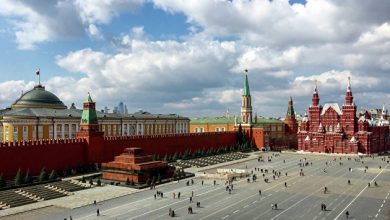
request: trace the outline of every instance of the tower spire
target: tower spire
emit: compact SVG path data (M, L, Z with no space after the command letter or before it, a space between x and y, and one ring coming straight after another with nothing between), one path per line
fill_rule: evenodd
M242 97L241 116L241 122L244 124L249 124L249 126L252 122L252 114L251 97L250 93L248 76L247 74L248 70L246 68L245 71L245 76L244 87Z
M312 101L312 106L318 106L319 102L319 99L317 85L317 80L314 80L315 84L315 87L313 92Z
M353 97L352 93L350 80L350 76L348 76L348 81L346 94L345 98L346 102L346 105L352 105L353 103Z
M249 82L247 72L248 74L248 70L246 68L245 71L245 79L244 84L243 95L246 96L250 96Z

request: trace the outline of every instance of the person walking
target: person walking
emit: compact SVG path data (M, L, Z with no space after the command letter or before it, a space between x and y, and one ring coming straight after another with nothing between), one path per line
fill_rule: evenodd
M349 218L349 211L346 211L345 215L346 213L346 218Z
M262 194L261 190L259 190L259 196L263 195Z
M100 216L100 211L101 210L97 209L97 216Z

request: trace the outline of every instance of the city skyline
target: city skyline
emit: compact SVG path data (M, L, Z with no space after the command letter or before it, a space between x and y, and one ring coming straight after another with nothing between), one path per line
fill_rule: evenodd
M322 103L330 100L342 103L348 76L352 76L351 81L357 105L368 109L389 106L390 92L385 84L390 69L388 51L390 44L390 3L386 1L378 1L374 4L355 1L289 1L285 0L265 1L198 1L188 2L158 0L150 1L112 1L106 2L57 0L49 3L42 2L4 1L0 6L0 47L3 51L0 56L3 71L0 83L0 108L8 107L24 92L32 88L37 82L35 71L40 67L42 84L61 99L68 107L74 102L80 109L84 94L91 92L97 103L98 109L102 109L106 106L115 106L121 101L127 104L129 113L141 109L152 112L175 113L191 117L220 116L228 107L233 114L239 112L244 69L248 68L254 111L263 116L284 116L289 95L293 96L296 112L303 114L314 87L314 80L317 80Z

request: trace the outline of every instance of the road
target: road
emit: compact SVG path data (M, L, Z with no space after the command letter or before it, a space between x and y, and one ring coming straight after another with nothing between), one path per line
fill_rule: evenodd
M289 154L282 154L277 157L273 157L271 162L259 162L255 160L227 166L222 168L245 168L252 169L258 178L256 182L239 179L233 182L234 187L230 195L226 189L225 181L218 180L215 186L212 179L204 180L203 186L200 179L194 178L194 185L186 186L186 179L174 184L159 186L154 190L149 190L103 202L96 205L91 205L72 210L67 210L51 215L34 213L34 217L42 219L59 219L70 218L83 220L98 219L116 219L120 220L137 219L172 219L168 215L169 208L175 211L176 219L254 219L346 219L345 211L350 213L350 218L359 219L389 219L390 204L388 200L390 192L390 166L380 157L361 159L364 163L351 156L350 160L345 156L338 157L334 156ZM262 172L253 170L256 167L270 170L265 177L270 179L269 184L263 181ZM157 190L164 192L164 198L153 198ZM273 179L272 170L282 173L280 178ZM310 164L304 167L298 165L300 160ZM190 205L193 209L194 214L188 214L187 210ZM321 211L321 203L327 206L327 211ZM194 195L192 204L189 200L192 191ZM95 212L99 208L101 216L97 217ZM277 204L277 209L271 209L271 204ZM323 187L327 187L329 191L325 195ZM181 192L181 199L177 198L177 192ZM266 158L273 154L269 153L262 156ZM195 207L199 200L201 208ZM305 176L299 175L301 168ZM364 172L364 166L368 166L368 170ZM374 181L378 182L378 186L374 186ZM206 172L215 172L215 170L210 170ZM176 192L176 199L172 198ZM347 184L349 179L352 184ZM367 187L370 181L371 186ZM104 186L101 192L104 193ZM259 190L263 192L259 195Z

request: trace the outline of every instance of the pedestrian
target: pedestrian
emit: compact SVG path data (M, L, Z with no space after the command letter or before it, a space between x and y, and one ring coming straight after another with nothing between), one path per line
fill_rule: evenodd
M97 209L97 216L100 216L100 211L101 210Z
M174 210L172 210L171 215L171 217L175 217L175 213Z
M277 203L275 203L275 210L277 210Z
M161 198L163 198L163 193L161 191L160 195L161 193Z
M216 180L214 180L214 185L216 185Z
M349 212L347 210L346 212L345 215L346 213L346 218L349 218Z
M284 183L284 184L287 189L287 182Z
M271 204L271 208L273 211L274 207L274 204L272 202Z
M260 189L259 192L260 197L262 193Z
M190 203L192 203L192 197L189 198Z
M368 187L370 187L370 183L368 183Z
M194 180L192 178L191 180L191 185L195 184L194 183Z
M175 199L176 195L177 194L173 193L173 199Z
M202 179L201 183L203 187L203 185L204 181Z
M156 199L156 194L154 194L154 199Z
M179 191L178 195L178 199L180 199L180 197L181 193Z
M93 203L95 205L97 205L97 203L95 199Z
M231 194L231 189L229 187L229 194Z
M194 192L192 190L191 194L193 198L194 195Z

